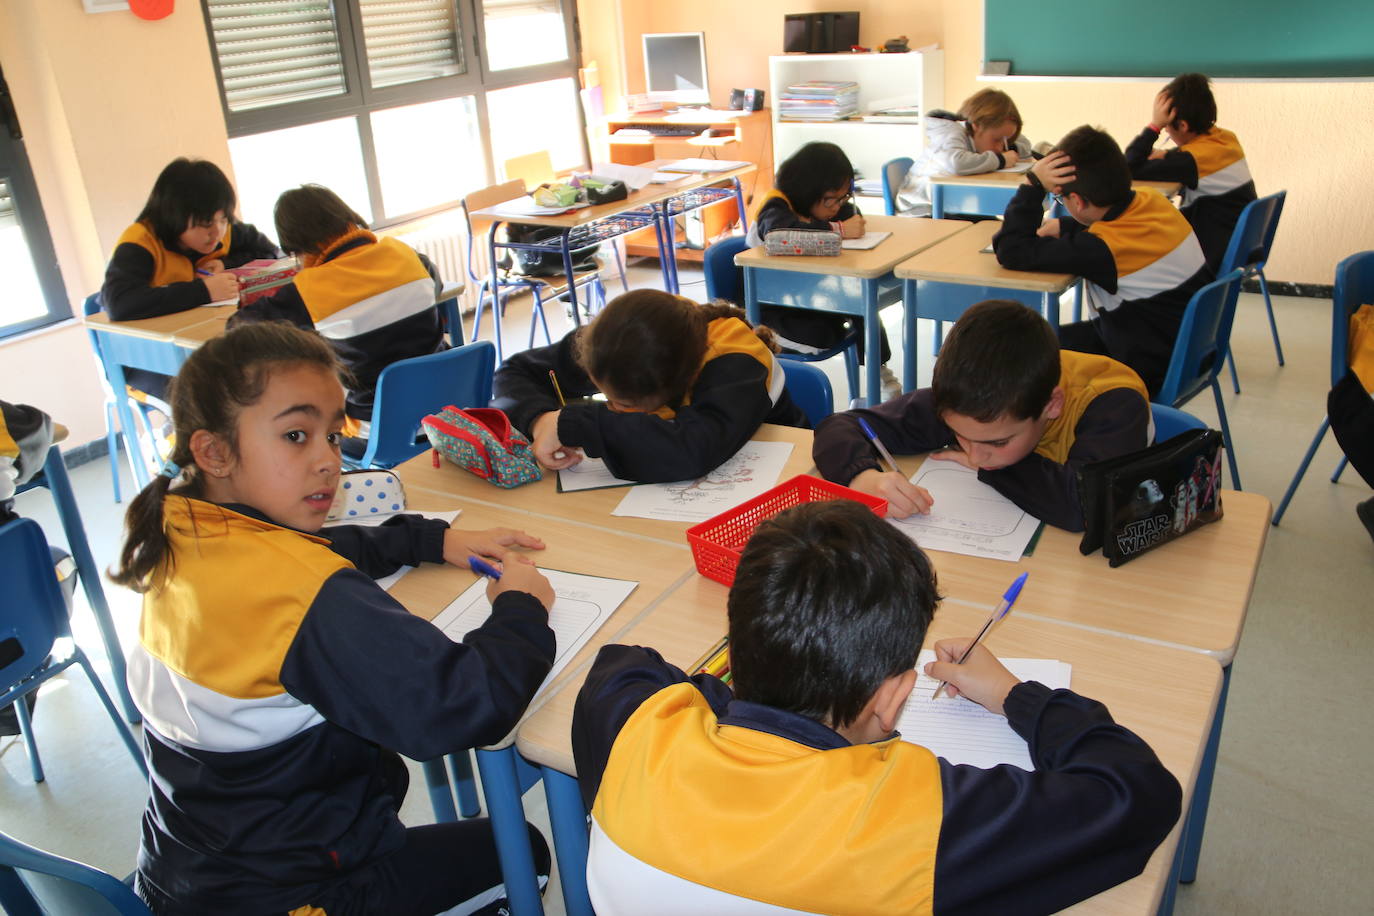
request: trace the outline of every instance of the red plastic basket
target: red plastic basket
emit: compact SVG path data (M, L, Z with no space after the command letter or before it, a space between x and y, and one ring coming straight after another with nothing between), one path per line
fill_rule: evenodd
M742 551L759 523L799 504L837 499L849 499L867 506L879 517L886 517L887 501L810 475L799 475L742 504L688 529L686 535L699 573L728 586L732 584Z

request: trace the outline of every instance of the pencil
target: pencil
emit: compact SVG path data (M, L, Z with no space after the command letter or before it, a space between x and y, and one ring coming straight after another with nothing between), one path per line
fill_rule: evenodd
M566 402L560 388L555 371L551 369L548 373L552 385L560 403L560 406L566 406Z

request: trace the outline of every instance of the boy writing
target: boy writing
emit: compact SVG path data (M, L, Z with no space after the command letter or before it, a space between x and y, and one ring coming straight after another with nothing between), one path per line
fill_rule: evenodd
M1091 319L1058 328L1062 348L1108 355L1130 366L1142 377L1151 395L1160 390L1183 315L1192 293L1213 278L1196 237L1187 221L1163 196L1151 190L1132 190L1129 171L1118 145L1106 132L1084 125L1067 134L1053 153L1036 163L1005 211L1003 227L992 240L999 263L1010 269L1072 273L1085 278ZM1042 223L1044 192L1055 195L1071 216Z
M935 364L931 388L916 390L872 408L831 415L816 430L813 456L822 477L889 500L889 514L899 518L931 509L930 494L898 473L885 469L858 420L863 418L889 450L903 455L931 451L933 459L955 461L977 470L980 478L1034 516L1060 528L1078 532L1084 528L1077 486L1077 470L1083 464L1139 450L1147 445L1150 414L1144 385L1132 369L1106 356L1060 350L1052 327L1033 310L1010 300L988 300L971 306L954 325Z
M1178 75L1155 97L1150 124L1127 147L1124 155L1134 179L1176 181L1183 185L1181 212L1193 227L1210 268L1217 270L1243 208L1257 196L1243 149L1234 133L1216 126L1217 106L1207 77L1199 72ZM1162 131L1178 148L1166 151L1153 149Z
M981 645L957 666L969 638L941 640L926 673L1007 720L1029 744L1036 768L957 766L901 739L893 729L917 678L913 667L939 597L932 565L911 540L854 502L841 500L797 506L760 525L744 551L727 603L733 692L711 675L689 677L648 648L613 645L602 648L575 705L572 740L582 792L593 813L587 881L597 913L771 913L1052 912L1137 875L1180 814L1179 785L1140 738L1114 722L1103 705L1072 693L1018 680Z

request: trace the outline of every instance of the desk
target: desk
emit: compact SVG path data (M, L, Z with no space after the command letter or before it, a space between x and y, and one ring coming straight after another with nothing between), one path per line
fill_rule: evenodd
M446 461L435 469L430 454L426 453L409 460L396 468L406 484L408 494L439 493L450 494L468 504L490 505L527 516L520 524L543 536L540 530L546 519L560 519L596 529L597 537L606 532L666 543L686 551L685 531L689 523L632 517L615 517L610 514L628 492L625 487L563 493L557 492L556 473L545 470L543 480L508 490L498 488ZM780 482L812 470L813 431L764 423L751 438L762 441L793 443L793 449L779 478Z
M1025 172L995 171L969 175L938 175L930 178L932 218L943 218L946 211L973 215L1000 216L1020 185L1025 182ZM1146 181L1132 181L1132 188L1152 188L1171 198L1180 192L1180 182Z
M497 247L561 253L566 277L574 276L571 253L575 248L651 227L656 231L665 288L674 293L678 292L675 255L672 240L672 217L734 196L742 216L744 212L744 199L740 178L757 170L753 163L721 172L684 174L683 179L669 184L652 184L630 193L625 200L577 209L566 213L543 216L527 215L502 203L472 211L470 218L491 222L488 237L492 289L496 288L498 262ZM559 237L535 243L520 243L497 240L497 230L503 221L558 229ZM580 324L575 285L569 284L569 293L574 323ZM643 164L644 168L656 168L669 164L670 160L654 160ZM732 187L727 189L710 187L728 180Z
M961 221L923 220L877 215L866 217L867 231L889 231L893 234L871 250L843 250L838 257L768 256L762 246L739 253L734 262L744 269L745 302L749 320L756 325L761 319L761 302L833 312L863 317L865 322L866 393L871 404L882 401L879 371L881 346L879 309L900 299L901 288L892 271L900 263L946 239L966 232L971 224ZM908 361L915 346L914 320L903 325L912 333L905 335L904 346ZM909 388L914 377L904 379Z
M902 280L902 297L905 305L903 381L906 391L917 386L916 343L916 320L922 318L954 322L973 303L989 298L1013 298L1032 306L1039 305L1046 320L1057 326L1059 296L1079 280L1071 274L1018 271L1002 268L994 254L982 252L1002 225L1001 221L985 221L969 225L968 229L915 255L896 266L893 274ZM935 346L939 347L939 334L937 330Z
M1073 664L1073 689L1107 704L1116 719L1142 736L1184 787L1185 811L1198 771L1222 676L1216 666L1198 654L1101 633L1057 627L1044 622L1019 619L1019 609L991 634L987 644L999 656L1056 658ZM570 745L571 709L586 672L579 672L519 728L516 745L521 754L544 769L551 818L565 829L554 828L568 914L591 913L585 885L586 832L585 813L573 779L563 774L575 774ZM671 663L684 668L702 655L726 629L726 587L700 576L692 576L614 641L655 647ZM1158 849L1142 874L1073 908L1073 912L1153 914L1171 897L1173 868L1182 825L1178 825ZM979 594L978 609L945 604L939 610L925 641L977 632L1005 584ZM566 846L562 839L570 837L581 845ZM570 875L581 879L580 886L571 886Z

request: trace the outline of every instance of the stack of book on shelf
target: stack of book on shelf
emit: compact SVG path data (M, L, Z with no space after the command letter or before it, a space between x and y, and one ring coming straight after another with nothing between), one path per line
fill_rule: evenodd
M830 121L846 119L855 113L858 107L858 83L851 81L832 81L814 80L789 86L784 90L779 102L779 116L781 120L812 121Z

